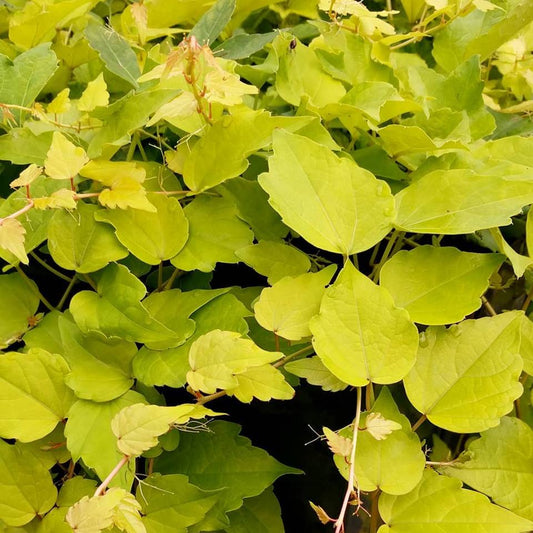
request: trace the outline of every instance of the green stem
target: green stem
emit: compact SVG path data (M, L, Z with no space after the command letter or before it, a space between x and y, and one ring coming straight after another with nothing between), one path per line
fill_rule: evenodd
M493 307L484 295L481 297L483 304L487 310L490 316L497 316L497 313Z
M77 279L76 275L74 275L66 289L57 306L57 310L61 310L65 303Z
M174 271L172 274L165 284L163 288L163 290L167 290L171 289L174 282L178 276L181 272L181 270L177 268L176 267Z
M379 262L375 267L372 276L373 281L377 282L381 269L383 265L388 259L393 248L398 238L402 232L398 231L399 230L394 229L390 237L386 247L381 258Z
M25 281L34 294L36 294L44 306L48 308L49 311L54 311L55 309L41 293L23 271L19 264L15 264L15 268L17 271Z
M82 274L83 279L97 292L98 290L96 283L92 280L88 274Z
M158 292L163 290L163 263L161 260L158 266L158 286L157 290Z
M70 283L73 279L69 277L57 270L55 268L48 264L41 258L35 253L33 251L28 254L34 259L42 266L50 272L60 278Z
M370 411L375 401L375 398L373 386L372 382L369 382L365 390L365 399L366 411Z
M427 417L424 413L413 425L410 429L414 432L415 431L426 421Z
M272 366L276 368L283 366L290 361L304 354L308 355L310 355L305 353L309 351L309 350L313 351L314 349L312 345L309 345L293 353L286 356L279 360L275 363Z

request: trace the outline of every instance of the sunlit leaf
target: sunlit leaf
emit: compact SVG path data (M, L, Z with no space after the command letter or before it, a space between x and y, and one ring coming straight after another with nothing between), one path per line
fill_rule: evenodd
M82 94L77 103L77 106L80 111L92 111L97 107L106 106L109 102L109 94L107 90L107 85L104 80L103 74L101 72L95 79L88 83L87 87Z
M310 384L320 386L323 390L335 392L346 389L348 385L336 377L322 362L323 361L317 356L312 357L290 362L284 365L284 369L293 374L299 377L305 378Z
M35 209L67 209L71 210L77 207L76 193L69 189L63 188L54 192L48 197L36 198L33 200Z
M24 244L25 244L25 238L26 230L16 218L5 218L0 220L0 247L14 255L20 262L27 264L29 263Z
M89 160L85 151L82 147L76 145L71 142L62 134L58 132L54 132L52 142L44 164L46 174L53 179L64 180L72 179L78 174L81 169Z

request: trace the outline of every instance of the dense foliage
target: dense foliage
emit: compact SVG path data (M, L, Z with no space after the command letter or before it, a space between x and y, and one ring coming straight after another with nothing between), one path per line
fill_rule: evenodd
M336 428L325 418L319 432L348 488L335 507L315 500L316 530L388 532L519 533L533 529L533 432L532 427L533 317L533 124L533 2L525 0L343 0L106 0L11 0L0 4L0 109L2 113L0 235L0 442L0 531L42 533L121 531L141 533L224 531L231 533L277 533L285 530L272 485L279 476L302 473L252 444L232 418L232 405L290 399L312 386L348 397L353 414ZM225 395L225 414L216 407Z

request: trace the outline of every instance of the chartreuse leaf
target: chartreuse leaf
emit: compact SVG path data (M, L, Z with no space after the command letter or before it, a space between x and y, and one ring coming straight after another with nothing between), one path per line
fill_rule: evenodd
M235 0L218 0L213 7L204 14L190 32L190 35L194 36L200 44L204 44L211 45L220 34L229 22L237 4Z
M533 257L533 209L530 208L527 215L526 226L526 241L528 253L530 257Z
M275 361L284 356L279 352L268 352L260 348L249 339L242 338L239 333L230 331L223 331L216 329L205 334L195 340L190 349L189 360L191 369L187 374L187 381L194 390L213 393L218 389L234 389L240 385L236 375L244 372L249 369L261 366Z
M482 433L481 438L470 442L466 451L462 454L461 459L448 466L440 468L444 474L460 479L470 487L483 493L490 497L493 502L506 508L523 517L533 521L533 501L531 497L531 488L533 484L533 430L525 423L517 418L503 417L499 426Z
M69 180L74 178L89 160L85 151L82 147L75 145L59 132L54 132L51 145L44 163L45 172L51 178L61 180Z
M23 442L30 442L45 436L53 430L59 421L65 418L74 400L73 394L65 384L64 380L69 368L62 357L47 352L41 349L35 348L27 354L12 352L0 355L0 395L3 407L0 416L0 436L4 438L15 438Z
M518 278L522 277L527 269L533 265L533 257L522 255L515 251L505 240L499 228L491 228L490 233L496 244L498 250L508 258L511 264L516 277Z
M96 107L107 106L109 102L109 94L107 90L107 85L104 79L103 73L100 73L96 78L88 83L87 87L82 94L77 103L77 106L80 111L86 111L88 112L94 110Z
M385 523L379 528L378 533L413 533L417 531L432 533L473 532L478 533L519 533L528 531L533 527L533 523L489 502L486 497L473 491L462 489L460 481L440 475L430 470L426 470L420 483L410 493L398 496L382 494L379 499L379 512Z
M193 335L183 344L177 347L164 350L154 350L142 347L133 362L134 374L139 380L148 385L165 385L173 387L182 387L186 382L186 375L190 368L188 356L193 342L202 335L216 329L228 331L235 331L245 335L248 331L248 326L244 318L250 314L244 305L231 294L225 294L220 289L216 291L204 291L196 290L183 293L176 303L176 307L185 299L184 308L190 308L191 303L197 301L198 309L191 316L191 320L197 324ZM148 303L155 295L152 295L147 299Z
M380 275L380 284L390 292L396 305L406 309L414 322L431 325L440 325L458 322L481 306L481 296L488 288L490 276L503 261L503 257L498 254L479 254L463 252L455 248L445 247L422 246L412 250L399 252L383 265Z
M19 444L9 445L0 438L0 519L9 526L22 526L28 523L36 516L42 516L51 509L57 499L57 492L48 469L29 451Z
M425 466L425 458L418 436L411 429L409 419L400 413L388 388L384 387L373 406L371 412L363 413L358 436L355 466L355 474L359 488L364 491L373 491L378 488L384 493L397 495L409 493L421 480ZM400 429L394 430L378 441L365 426L370 424L371 416L380 413L383 418L390 422L396 423ZM334 458L337 466L344 477L348 478L349 465L343 456L336 454ZM340 431L341 436L350 437L353 432L353 427Z
M0 220L0 247L12 254L21 262L25 264L29 263L25 248L25 238L26 230L21 223L15 218L6 218Z
M31 105L54 73L57 67L57 58L55 54L50 48L50 43L45 43L30 49L19 55L13 60L0 53L0 79L9 80L9 83L3 83L0 87L0 102L7 104L12 104L27 107ZM12 112L19 124L26 113L20 110L13 110Z
M138 278L129 272L125 266L112 263L102 271L97 282L97 292L89 291L81 291L72 298L70 305L70 310L79 328L86 333L97 331L108 337L117 336L129 341L146 343L157 342L165 342L169 348L180 342L175 333L152 317L144 307L140 301L146 293L146 288Z
M285 466L270 456L263 450L252 446L249 439L239 436L240 426L231 422L215 421L210 426L211 431L194 434L185 432L181 434L178 448L155 459L155 468L162 473L180 473L188 476L189 482L204 490L227 489L220 497L222 511L230 511L240 508L244 498L258 496L281 475L300 472L299 470Z
M0 348L5 348L20 338L29 327L29 322L38 310L39 304L38 290L33 281L25 280L17 273L0 275Z
M144 483L139 485L137 492L137 497L142 506L142 510L144 515L143 522L148 533L187 533L189 527L202 521L208 512L218 502L220 491L205 491L190 483L186 475L174 474L167 475L153 474L146 479Z
M410 321L407 311L395 307L391 296L384 288L376 285L360 272L348 260L333 285L327 288L321 303L319 314L312 319L309 326L313 336L313 344L324 365L338 378L349 385L362 386L370 382L386 384L401 380L409 371L414 364L418 342L416 326Z
M524 365L524 371L533 376L533 323L531 319L524 315L522 319L520 353L523 359Z
M158 437L169 431L172 425L185 425L191 418L199 419L208 416L217 416L215 412L201 405L191 404L183 404L171 407L152 405L147 405L140 403L123 408L111 421L112 430L117 439L117 447L124 455L133 456L139 456L144 452L157 445Z
M67 441L67 447L72 455L73 461L83 460L84 464L93 469L101 480L105 479L123 456L116 448L116 438L111 429L111 421L124 407L146 401L141 394L130 390L120 397L110 402L100 403L84 400L78 400L71 408L65 428L65 434ZM134 460L132 460L129 466L121 469L117 476L111 481L111 486L118 486L129 489L133 480Z
M112 262L126 257L129 253L118 241L112 229L107 225L98 223L95 219L96 212L102 211L96 206L79 201L75 211L70 212L59 210L55 212L49 224L48 237L48 247L55 262L63 268L81 273L89 273L99 270Z
M269 241L264 240L252 245L248 246L236 251L237 257L260 274L268 278L268 282L272 285L286 276L296 277L309 271L311 264L309 259L306 254L294 247L281 242Z
M279 130L273 136L274 156L269 159L269 172L259 176L259 183L270 196L269 202L275 210L279 212L284 222L314 246L346 256L368 249L382 239L391 229L394 212L393 200L388 185L377 179L368 171L359 167L351 159L338 157L329 149L306 138Z
M262 327L273 332L277 335L290 340L298 340L310 336L309 321L318 313L325 288L333 276L336 270L336 265L331 265L316 273L308 273L295 277L286 277L277 282L270 288L263 289L259 299L254 306L255 318Z
M158 211L150 212L130 209L124 210L107 210L98 212L94 217L99 221L110 223L115 227L118 240L132 253L142 261L148 264L155 265L178 254L185 244L188 237L188 222L177 199L156 194L148 194L148 200Z
M91 47L97 51L105 65L111 72L127 82L135 88L138 88L137 80L141 73L137 61L136 55L130 47L126 40L110 27L93 23L88 25L85 30L85 35Z
M284 369L297 376L306 379L310 384L320 386L323 390L335 392L346 389L348 385L339 379L327 369L318 355L313 357L306 358L290 362L284 365Z
M170 262L179 269L190 271L196 269L207 273L214 269L217 262L230 263L235 263L239 261L235 251L251 244L253 239L253 234L247 225L238 218L235 204L223 198L201 196L196 198L185 207L184 211L189 223L189 238L183 249Z
M443 327L430 327L422 334L416 364L404 380L405 389L410 402L435 425L459 433L471 433L483 431L498 424L501 417L512 409L512 402L521 395L522 387L518 380L523 365L519 352L520 342L521 312L506 312L497 316L464 321L447 329Z

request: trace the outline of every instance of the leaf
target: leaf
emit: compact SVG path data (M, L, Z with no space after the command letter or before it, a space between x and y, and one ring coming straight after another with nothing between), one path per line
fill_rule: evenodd
M414 490L407 494L398 496L382 494L379 499L379 512L385 524L379 528L378 533L401 533L416 529L430 533L445 533L475 531L486 533L518 533L527 531L532 527L532 523L508 511L490 503L486 497L473 491L462 489L460 481L439 475L430 470L426 470L423 479Z
M309 328L310 319L318 313L321 301L325 291L325 287L334 275L336 268L333 264L318 272L302 274L294 278L286 277L274 284L273 287L264 289L254 307L254 311L257 322L263 327L284 338L297 341L312 334Z
M346 389L348 385L339 379L326 368L318 356L306 358L290 362L283 366L285 370L299 377L306 379L310 384L320 386L323 390L335 392Z
M169 431L172 425L185 425L191 418L199 419L208 416L215 416L219 414L200 405L190 404L182 404L171 407L152 405L147 405L140 403L124 407L111 421L112 430L117 439L117 447L124 455L133 456L139 456L144 452L157 445L158 437Z
M474 232L478 230L510 224L512 215L519 213L523 206L533 202L533 190L530 182L497 176L476 174L473 170L454 169L450 170L437 170L429 173L396 195L397 216L395 224L400 230L412 232L445 234L450 235Z
M5 218L0 220L0 247L11 253L21 262L25 264L29 263L25 248L25 238L26 230L16 218Z
M237 34L227 39L217 47L214 50L218 57L234 60L245 59L262 49L276 37L276 32L269 32L267 33L243 34Z
M196 38L199 44L203 45L207 44L209 46L214 42L229 22L236 6L236 0L218 0L200 19L192 29L190 35Z
M286 276L296 277L309 271L311 265L310 261L306 255L295 247L282 243L271 241L261 240L256 244L248 246L236 251L237 257L260 274L268 278L268 282L272 285Z
M0 519L10 526L22 526L28 523L37 516L42 516L52 508L56 500L57 490L54 485L50 474L43 464L20 444L10 445L0 439Z
M407 396L416 409L425 414L431 422L437 426L459 433L473 433L486 430L499 424L500 418L512 409L512 402L521 395L522 387L518 380L523 365L519 353L521 317L521 312L507 312L496 316L464 321L447 329L443 327L430 327L422 335L416 363L404 381Z
M260 175L259 182L270 196L269 204L280 214L285 223L312 244L322 249L342 254L346 256L368 249L381 240L390 230L394 210L389 188L386 183L376 179L371 173L359 167L349 158L339 158L327 148L308 139L279 130L274 133L274 156L269 159L269 173Z
M367 491L374 491L378 488L385 493L398 495L410 492L421 480L424 470L426 458L422 450L419 438L411 429L410 423L406 416L401 414L388 388L384 386L372 407L372 413L363 413L359 428L355 466L355 476L360 490ZM372 424L372 417L378 411L391 424L396 424L400 427L382 440L377 440L365 427ZM337 455L333 458L337 467L346 480L349 476L349 466L344 457ZM340 431L340 435L352 437L353 431L353 425Z
M0 369L1 397L3 408L0 417L0 436L4 438L15 438L23 442L30 442L45 436L51 432L59 422L65 418L74 400L73 393L65 386L64 379L68 371L67 363L59 356L37 348L32 350L27 354L12 352L0 355Z
M381 413L374 412L367 414L365 428L373 438L379 441L384 440L393 432L402 428L401 424L398 423L391 420L385 419Z
M353 445L353 440L349 438L340 436L338 433L326 427L322 427L328 446L333 454L339 455L345 458L350 458L351 452Z
M19 178L12 181L10 185L13 188L30 185L37 178L42 175L42 167L40 167L35 164L31 164L19 174Z
M67 441L67 447L70 451L75 462L81 458L86 466L94 470L102 481L110 473L123 456L116 448L116 438L111 429L111 422L115 415L127 406L146 401L141 394L130 390L120 397L110 402L98 403L85 400L78 400L71 408L65 428L65 434ZM128 467L122 468L118 474L111 482L110 486L119 486L129 490L133 481L134 461Z
M85 111L87 112L92 111L97 107L107 106L109 102L109 94L107 90L107 85L104 79L103 73L100 73L94 80L90 81L78 101L77 106L80 111Z
M54 179L63 180L69 180L74 178L89 160L85 151L82 147L74 145L62 134L58 132L54 132L51 145L44 163L45 171L48 176Z
M254 236L247 225L237 218L236 208L232 203L223 198L200 196L195 199L185 207L184 211L189 223L189 238L182 250L170 261L173 265L182 270L200 270L204 272L209 272L213 270L217 262L230 263L237 263L238 261L235 251L251 244Z
M477 254L459 251L455 248L447 247L421 246L409 251L400 251L384 264L380 274L380 284L390 292L396 305L407 310L412 320L421 324L438 325L458 322L481 307L481 297L489 285L489 278L503 261L503 257L498 254Z
M527 424L516 418L503 417L499 426L482 433L481 438L471 441L460 460L451 465L440 468L446 475L460 479L470 487L489 496L493 502L504 507L525 518L533 521L533 503L530 496L531 487L533 482L533 431Z
M158 211L150 212L130 209L124 210L103 210L95 214L96 220L109 223L116 229L117 238L127 249L142 261L148 264L156 265L177 255L186 243L188 236L188 222L178 201L174 198L156 194L151 194L146 197L152 206Z
M299 473L299 470L285 466L270 456L263 450L252 446L250 440L239 435L240 425L221 421L214 421L210 426L211 432L183 433L180 438L180 443L177 449L155 459L155 468L162 473L180 473L188 476L189 482L204 490L228 489L221 495L221 506L226 512L242 507L243 498L258 496L281 475L292 473Z
M67 209L71 210L76 208L77 205L76 194L73 190L62 188L52 193L49 197L41 198L34 198L34 209Z
M136 56L125 39L112 28L90 22L85 29L85 35L91 47L98 53L105 65L111 72L127 82L135 88L138 88L137 80L141 75Z
M268 352L258 347L249 339L241 338L240 333L215 329L201 336L192 344L189 354L189 359L191 370L187 374L187 381L194 390L213 393L218 389L233 389L240 385L236 375L242 373L251 368L258 367L280 359L284 355L279 352Z
M533 265L533 258L519 254L506 242L499 228L491 228L490 233L495 242L498 250L508 258L513 268L514 273L517 278L522 277L528 268Z
M321 506L315 505L313 502L309 501L309 503L311 507L316 514L320 522L324 525L330 522L335 522L335 519L332 519Z
M57 58L55 54L50 48L50 43L45 43L37 46L18 55L13 61L4 55L0 54L0 79L9 80L9 83L3 83L0 87L0 103L16 105L27 107L31 106L57 68ZM23 119L27 112L20 110L13 110L12 112L18 123L22 123Z
M77 205L76 211L70 213L63 210L58 210L51 219L48 231L48 245L50 253L56 264L68 270L73 270L80 273L87 273L94 272L103 268L113 261L121 260L128 255L127 250L120 244L109 226L96 222L95 215L101 211L97 206L84 203L80 201Z
M392 298L385 289L374 284L348 261L334 283L326 289L320 308L320 313L310 321L310 327L316 352L326 367L338 378L344 382L354 386L362 386L370 382L386 384L398 381L408 373L415 361L417 345L417 329L409 319L407 312L394 306Z
M219 492L205 491L189 483L187 476L179 474L164 475L154 474L146 479L144 483L139 485L137 497L141 504L144 516L143 520L148 533L186 533L189 527L201 521L207 513L216 503L219 497Z
M131 342L141 342L149 345L152 342L166 342L168 348L180 342L174 332L153 318L143 306L140 301L146 293L146 288L138 278L129 272L125 266L112 263L102 271L97 283L98 292L90 291L81 291L74 296L70 303L70 310L79 328L86 333L97 331L108 337L117 336Z
M533 375L533 323L531 319L524 315L522 319L521 336L520 353L523 359L524 365L524 371L530 375Z
M48 113L55 115L65 113L69 110L70 106L70 99L69 97L70 93L70 89L67 87L59 92L51 102L47 105L46 109Z

